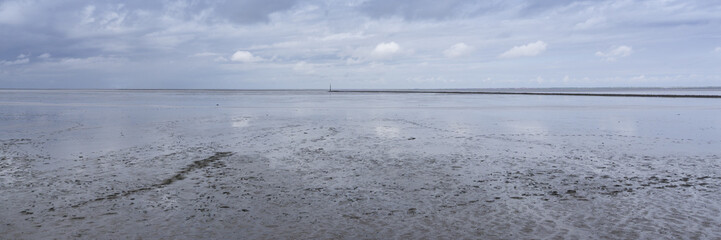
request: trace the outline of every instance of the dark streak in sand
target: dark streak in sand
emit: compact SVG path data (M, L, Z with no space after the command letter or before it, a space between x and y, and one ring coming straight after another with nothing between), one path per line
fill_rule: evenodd
M188 173L195 170L207 167L212 163L224 157L228 157L234 154L231 152L216 152L214 155L204 159L195 161L185 167L179 171L173 176L169 178L163 180L162 182L139 188L115 193L98 198L86 201L73 205L71 207L76 208L92 202L114 199L127 196L133 194L140 192L145 191L162 188L175 182L181 180L183 180Z

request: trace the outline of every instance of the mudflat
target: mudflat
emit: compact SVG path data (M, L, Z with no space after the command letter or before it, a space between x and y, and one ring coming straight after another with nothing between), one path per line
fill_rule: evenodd
M261 239L274 238L381 238L446 238L517 239L531 238L604 239L721 239L721 101L717 99L684 99L575 96L355 93L333 93L314 91L88 90L0 90L0 237L11 239L85 238Z

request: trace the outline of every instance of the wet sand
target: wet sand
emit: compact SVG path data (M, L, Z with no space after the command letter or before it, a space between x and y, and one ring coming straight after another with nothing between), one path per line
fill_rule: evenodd
M169 91L4 91L0 95L0 212L0 235L8 239L88 238L258 239L283 238L455 239L460 238L503 239L721 239L721 105L716 99L605 98L601 97L414 94L327 93L320 91L260 92Z

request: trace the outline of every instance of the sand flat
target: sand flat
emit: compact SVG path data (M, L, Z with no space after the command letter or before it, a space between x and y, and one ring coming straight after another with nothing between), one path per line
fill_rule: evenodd
M495 239L531 238L648 239L721 239L721 101L714 99L610 98L604 97L350 93L329 93L321 91L262 91L0 90L0 217L0 235L13 239L86 238L262 239L267 238L472 238Z

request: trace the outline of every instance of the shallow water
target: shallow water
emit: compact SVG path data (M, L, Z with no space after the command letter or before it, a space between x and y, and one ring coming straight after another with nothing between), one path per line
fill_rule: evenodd
M599 97L429 94L330 93L319 91L88 90L0 90L0 217L0 235L10 238L217 238L497 238L700 239L721 238L721 99L614 98Z

